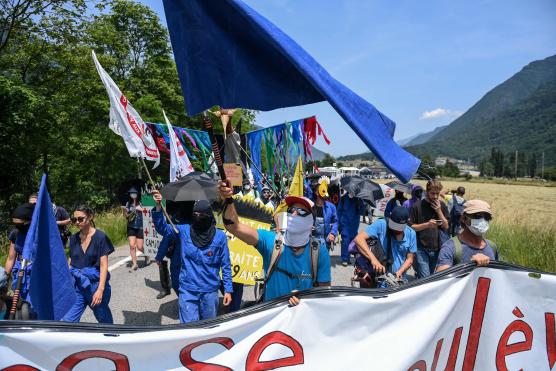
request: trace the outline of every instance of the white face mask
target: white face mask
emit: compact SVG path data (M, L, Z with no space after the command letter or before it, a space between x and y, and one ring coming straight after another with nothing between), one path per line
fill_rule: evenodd
M488 231L489 227L489 223L486 219L482 218L478 219L471 219L471 223L468 227L470 231L474 234L478 236L482 236L483 235Z
M287 218L286 231L284 237L284 243L289 246L294 247L298 247L305 246L309 242L312 229L313 225L313 217L309 215L304 217L297 215L288 214Z
M131 193L130 196L131 199L136 199L138 195L136 194L138 193Z

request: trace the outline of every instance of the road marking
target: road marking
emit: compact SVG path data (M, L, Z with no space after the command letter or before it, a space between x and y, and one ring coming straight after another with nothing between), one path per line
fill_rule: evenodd
M110 272L115 269L118 268L123 265L130 261L131 261L131 256L129 256L125 258L114 264L110 266L109 265L108 271ZM143 255L143 253L141 252L139 252L135 255L138 257Z

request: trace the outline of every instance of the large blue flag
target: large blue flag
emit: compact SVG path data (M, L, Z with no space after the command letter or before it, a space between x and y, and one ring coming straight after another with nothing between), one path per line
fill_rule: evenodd
M60 320L72 306L76 299L73 282L57 225L51 200L46 187L46 175L43 175L38 196L29 231L26 237L23 253L23 258L33 263L32 273L30 279L30 298L39 320Z
M395 123L380 112L371 104L332 77L324 68L293 40L265 18L239 0L164 0L164 4L171 40L188 114L192 115L216 105L228 108L239 107L266 111L278 108L301 105L327 100L376 156L403 182L407 182L418 169L420 161L397 145L393 139Z

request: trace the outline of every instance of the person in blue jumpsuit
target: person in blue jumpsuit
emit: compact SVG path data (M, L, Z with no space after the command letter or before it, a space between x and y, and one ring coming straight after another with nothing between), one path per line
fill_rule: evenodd
M331 250L333 241L336 239L338 232L338 221L336 207L333 203L325 200L329 198L328 191L328 179L322 179L318 183L311 186L315 204L314 209L315 221L314 225L313 236L321 241L321 243L325 243L329 252Z
M113 244L104 232L95 228L93 220L94 213L89 207L82 205L77 208L71 220L80 230L71 236L69 241L70 263L70 272L74 280L74 287L76 295L76 300L74 304L61 320L68 322L79 322L83 313L88 305L93 311L94 315L98 322L112 324L113 319L109 304L111 293L111 288L109 284L108 257L114 250Z
M161 270L161 276L164 274L167 275L167 269L168 269L166 260L164 262L164 257L169 257L170 261L170 274L171 288L173 288L176 294L179 295L179 277L181 257L181 252L179 244L170 236L165 236L160 243L155 259ZM162 283L163 276L161 278L161 282L163 287L162 291L157 295L157 299L161 299L170 294L170 287L166 287L166 283ZM174 219L174 224L179 224ZM168 251L172 252L168 256Z
M233 290L232 286L231 267L227 238L224 232L216 229L214 216L210 204L207 200L197 201L194 206L191 224L175 225L179 232L175 233L174 229L165 220L161 208L162 197L158 191L153 191L153 197L157 205L152 214L156 231L164 237L169 237L179 242L181 253L181 268L179 278L179 315L181 323L187 323L216 317L218 306L218 291L220 283L220 270L222 270L222 277L225 291L223 305L227 306L231 303Z
M23 249L27 233L30 226L35 204L28 203L17 206L12 215L12 222L14 223L15 229L10 232L9 237L10 243L8 255L5 265L5 271L12 274L12 290L16 290L18 275L21 268ZM32 262L28 262L23 277L20 293L20 299L30 302L29 291L32 266ZM34 318L34 313L31 302L30 312L31 318Z
M343 266L347 266L350 261L350 257L348 249L348 246L358 233L360 221L360 217L365 207L363 202L360 198L355 198L351 192L346 192L341 198L337 210L341 239L341 257Z

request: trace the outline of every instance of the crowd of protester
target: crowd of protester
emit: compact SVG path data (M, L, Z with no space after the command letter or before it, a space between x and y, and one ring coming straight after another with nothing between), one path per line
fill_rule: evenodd
M484 238L493 215L489 204L485 201L464 199L465 189L461 186L445 195L440 180L429 180L424 188L412 184L410 196L398 190L384 209L384 217L377 218L360 232L361 216L368 216L368 205L348 190L342 190L337 204L333 203L328 192L329 179L314 177L306 183L305 196L282 196L266 185L258 192L248 180L244 181L240 191L236 191L225 182L219 182L219 192L222 204L222 218L225 229L238 239L256 248L263 258L264 275L259 301L267 301L287 294L291 305L300 304L296 292L318 286L332 285L330 253L339 241L342 266L354 265L353 282L358 282L361 287L385 287L402 284L412 279L424 278L458 264L472 262L482 266L499 257L495 243ZM155 229L163 237L155 260L159 267L162 287L157 299L171 294L172 288L178 296L180 322L186 323L215 317L219 310L219 290L223 296L222 304L229 311L239 310L242 302L243 285L233 283L227 234L217 228L212 204L204 199L173 209L171 201L167 203L173 224L167 221L162 212L162 196L156 189L152 193L156 206L152 212ZM52 205L63 245L69 249L69 264L77 300L62 321L78 322L88 306L100 323L114 323L109 305L111 293L108 257L115 249L107 234L95 227L93 211L84 204L75 208L71 217L63 207ZM7 318L11 303L10 291L15 290L19 271L25 269L20 291L21 300L29 305L29 319L34 315L29 295L29 280L33 264L22 265L23 246L32 218L37 196L33 194L11 214L14 228L9 235L10 245L5 267L0 270L0 319ZM283 218L275 218L272 230L256 229L241 222L232 200L234 196L253 200L273 212L280 203L285 202ZM128 222L127 229L132 271L137 269L137 251L143 251L142 206L137 188L128 190L128 200L122 208ZM70 234L68 227L72 222L77 232Z

